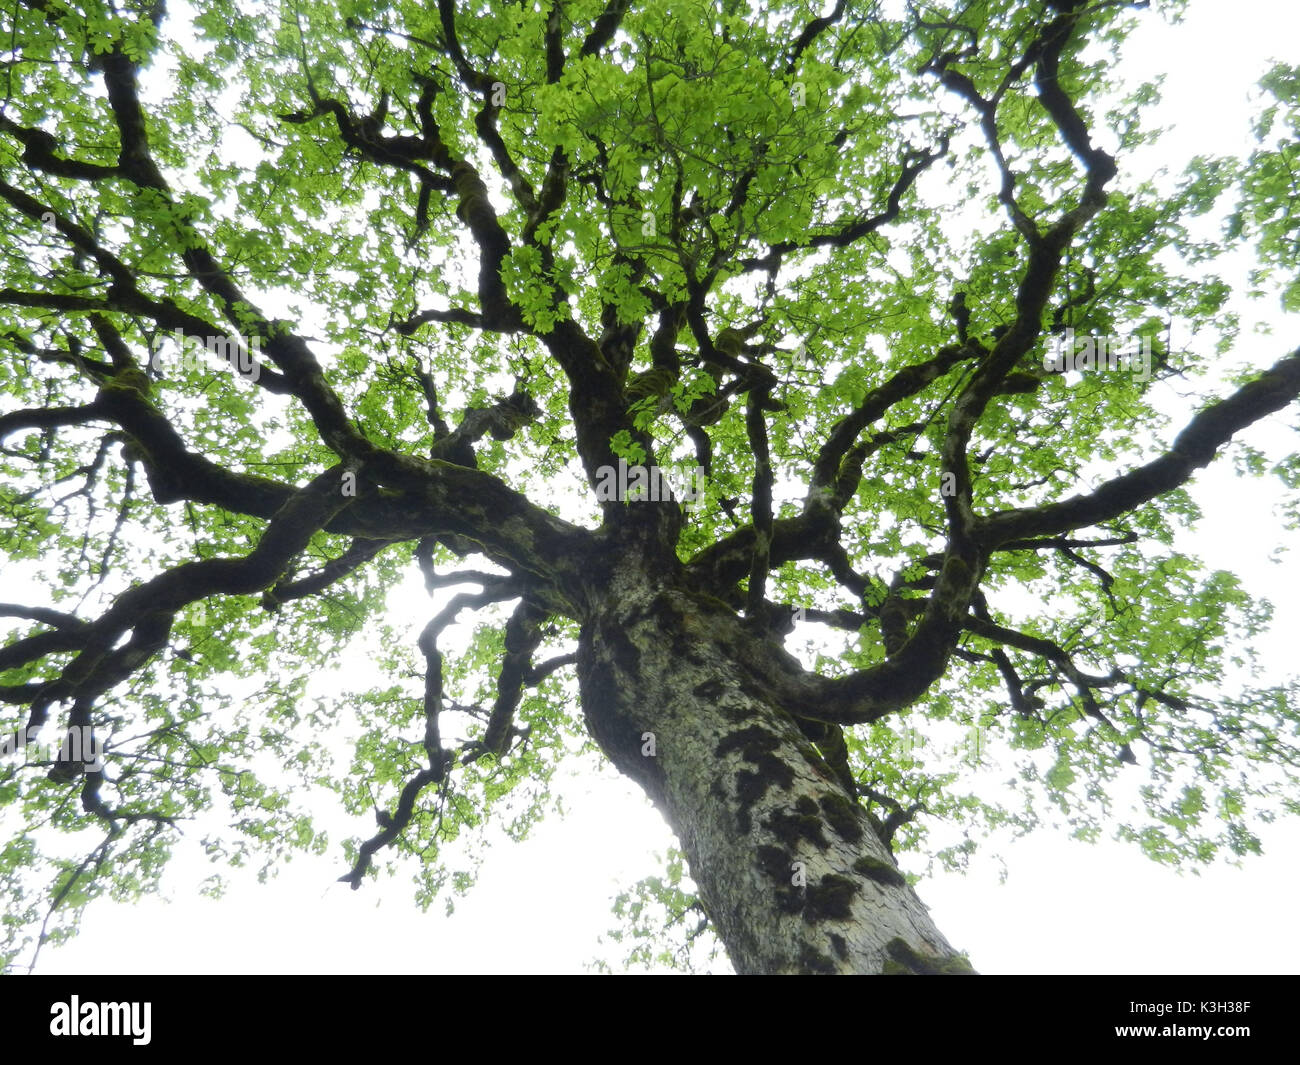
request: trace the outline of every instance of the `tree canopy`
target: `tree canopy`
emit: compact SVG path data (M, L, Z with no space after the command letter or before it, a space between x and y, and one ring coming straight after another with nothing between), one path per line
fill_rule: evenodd
M1125 154L1157 136L1142 123L1157 86L1118 80L1112 61L1141 4L1078 0L786 3L600 0L159 4L22 0L7 10L0 132L0 537L7 577L44 590L41 601L1 603L0 696L10 756L0 761L0 799L17 827L0 850L7 964L35 941L66 938L90 900L149 892L193 818L214 861L240 864L328 846L304 797L332 790L359 825L340 850L356 888L382 864L412 858L423 903L469 879L439 851L492 816L523 836L544 812L554 769L579 744L595 745L667 810L688 856L654 894L689 907L715 834L771 831L790 848L752 847L754 873L810 923L846 919L855 886L833 871L792 902L780 886L801 846L859 839L859 816L888 853L915 849L959 867L989 828L1029 831L1055 816L1085 839L1114 831L1164 862L1257 852L1259 821L1297 810L1297 686L1223 682L1270 614L1229 572L1208 571L1172 543L1198 516L1185 485L1230 447L1243 474L1280 477L1294 517L1300 459L1272 463L1233 437L1300 396L1300 349L1248 358L1215 259L1245 243L1257 256L1250 286L1300 311L1294 145L1300 133L1300 67L1274 68L1250 159L1202 157L1171 187L1125 169ZM708 733L725 787L697 795L673 743L691 698L743 725L742 697L769 705L839 798L763 806L794 779L764 726ZM388 593L414 569L430 592L471 584L420 620L385 615ZM310 685L360 635L378 636L372 673L331 694ZM698 903L735 958L761 955L725 916L729 877L718 877ZM962 961L891 938L884 968L954 970ZM1107 796L1119 774L1143 775L1144 811L1113 810ZM882 891L905 883L891 863L863 855L851 867ZM1016 771L998 790L971 769L987 746ZM349 765L331 765L326 738L355 731ZM829 954L796 950L803 971L832 968L842 937ZM738 828L709 827L714 799Z

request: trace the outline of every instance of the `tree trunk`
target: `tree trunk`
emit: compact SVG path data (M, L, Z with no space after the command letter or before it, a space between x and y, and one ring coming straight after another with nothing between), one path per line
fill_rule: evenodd
M973 971L940 934L861 807L854 801L788 713L729 649L743 623L721 603L677 589L657 587L643 576L621 572L611 581L605 601L583 630L578 654L583 711L591 733L618 769L640 783L665 815L686 855L703 904L738 973L924 973Z

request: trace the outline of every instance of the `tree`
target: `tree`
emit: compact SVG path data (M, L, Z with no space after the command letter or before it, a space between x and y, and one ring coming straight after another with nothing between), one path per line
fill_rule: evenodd
M1205 271L1223 243L1195 239L1189 221L1235 189L1231 234L1260 248L1259 286L1279 282L1295 310L1296 222L1287 195L1300 75L1278 67L1253 160L1201 159L1172 196L1119 170L1152 86L1107 101L1108 61L1132 21L1123 4L1057 0L812 6L557 0L536 5L198 3L188 23L154 5L26 0L2 16L11 48L0 115L3 379L4 549L48 588L49 604L3 604L16 630L0 654L10 744L61 746L0 768L0 796L25 826L0 851L10 960L32 939L68 936L88 900L152 887L186 819L207 808L228 812L232 830L203 840L219 859L325 846L283 774L331 788L376 831L347 845L347 881L359 888L381 858L421 859L427 902L453 875L437 848L494 812L531 825L567 739L582 733L655 801L679 838L702 908L739 972L971 972L934 924L893 857L944 821L1032 828L1051 803L1084 835L1097 833L1117 774L1149 773L1146 813L1118 827L1159 860L1202 859L1259 848L1250 824L1295 806L1295 686L1221 692L1232 647L1267 618L1226 573L1205 573L1169 546L1194 515L1183 486L1241 432L1300 396L1300 350L1222 380L1172 333L1209 329L1231 353L1230 285ZM309 697L308 681L356 632L378 625L387 649L354 709L362 731L344 778L326 773L319 738L342 727L343 700ZM1019 752L1016 802L968 790L934 745L952 733ZM430 591L469 583L406 644L382 626L384 594L415 564ZM1166 444L1149 441L1170 379L1202 389ZM452 655L439 640L463 611L482 611L468 645ZM39 832L98 833L74 858ZM844 635L798 658L810 625ZM973 844L966 839L936 854L956 864ZM1294 490L1295 457L1274 470Z

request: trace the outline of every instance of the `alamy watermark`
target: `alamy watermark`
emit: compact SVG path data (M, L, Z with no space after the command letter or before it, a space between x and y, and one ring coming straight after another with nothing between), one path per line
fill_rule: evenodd
M180 349L179 367L201 370L207 367L206 356L212 355L224 359L236 374L255 383L260 375L261 338L255 336L245 337L239 334L198 337L192 338L197 347L187 347L187 335L178 327L174 332L174 338ZM161 344L154 344L151 351L149 366L155 373L162 372L165 360Z
M28 764L60 763L81 764L88 772L97 772L104 767L104 744L90 725L70 727L58 743L49 742L43 743L38 740L39 727L33 726L0 735L0 758L10 757L22 751Z
M921 750L928 750L937 755L951 755L962 759L973 765L982 764L990 747L990 730L986 725L972 724L963 728L960 740L946 749L937 743L931 741L915 727L906 726L892 738L891 744L904 762L919 759Z
M1121 338L1101 336L1077 336L1072 328L1066 328L1058 338L1054 351L1050 349L1043 354L1043 369L1052 372L1107 370L1125 370L1135 374L1138 381L1150 381L1152 357L1152 337L1131 337L1127 343Z
M657 502L675 500L688 508L695 504L702 498L706 476L703 466L671 468L657 466L629 465L626 460L620 459L617 467L604 465L597 469L595 487L597 499L602 502L613 501L646 501Z
M69 1001L56 1001L50 1006L50 1035L79 1037L92 1036L130 1037L134 1045L148 1045L151 1040L151 1002L115 1002L81 1001L78 996L72 995Z

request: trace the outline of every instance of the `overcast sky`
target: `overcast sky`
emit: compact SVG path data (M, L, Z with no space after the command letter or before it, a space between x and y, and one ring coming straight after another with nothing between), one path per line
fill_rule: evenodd
M423 915L412 905L409 882L370 881L359 893L333 882L345 869L337 842L323 858L296 857L276 881L263 886L244 875L221 902L196 898L195 884L212 870L183 852L166 878L173 903L151 899L134 907L100 902L90 908L76 942L43 952L40 968L45 973L208 972L576 972L600 952L613 961L618 954L598 947L596 937L611 926L610 896L660 868L651 855L673 843L661 818L634 787L589 758L576 760L561 789L571 815L549 818L526 843L495 842L477 886L448 919L439 904ZM1237 868L1218 863L1195 876L1156 866L1131 845L1078 843L1044 833L1024 841L993 840L966 876L933 876L917 888L946 936L984 972L1295 972L1300 946L1295 887L1300 861L1300 828L1294 821L1264 830L1265 855ZM1174 127L1160 150L1170 167L1194 152L1249 150L1245 97L1273 57L1292 59L1300 21L1290 0L1193 0L1184 27L1149 26L1128 48L1133 61L1169 71L1160 123ZM1300 587L1300 559L1293 553L1268 561L1282 537L1277 481L1242 482L1222 463L1196 479L1192 492L1207 516L1196 534L1178 545L1214 567L1234 570L1252 594L1271 597L1277 609L1272 634L1258 645L1274 681L1295 665L1300 616L1289 593ZM1264 367L1300 339L1294 318L1272 338L1243 333L1243 351ZM1293 406L1243 437L1260 447L1295 448L1296 413Z

